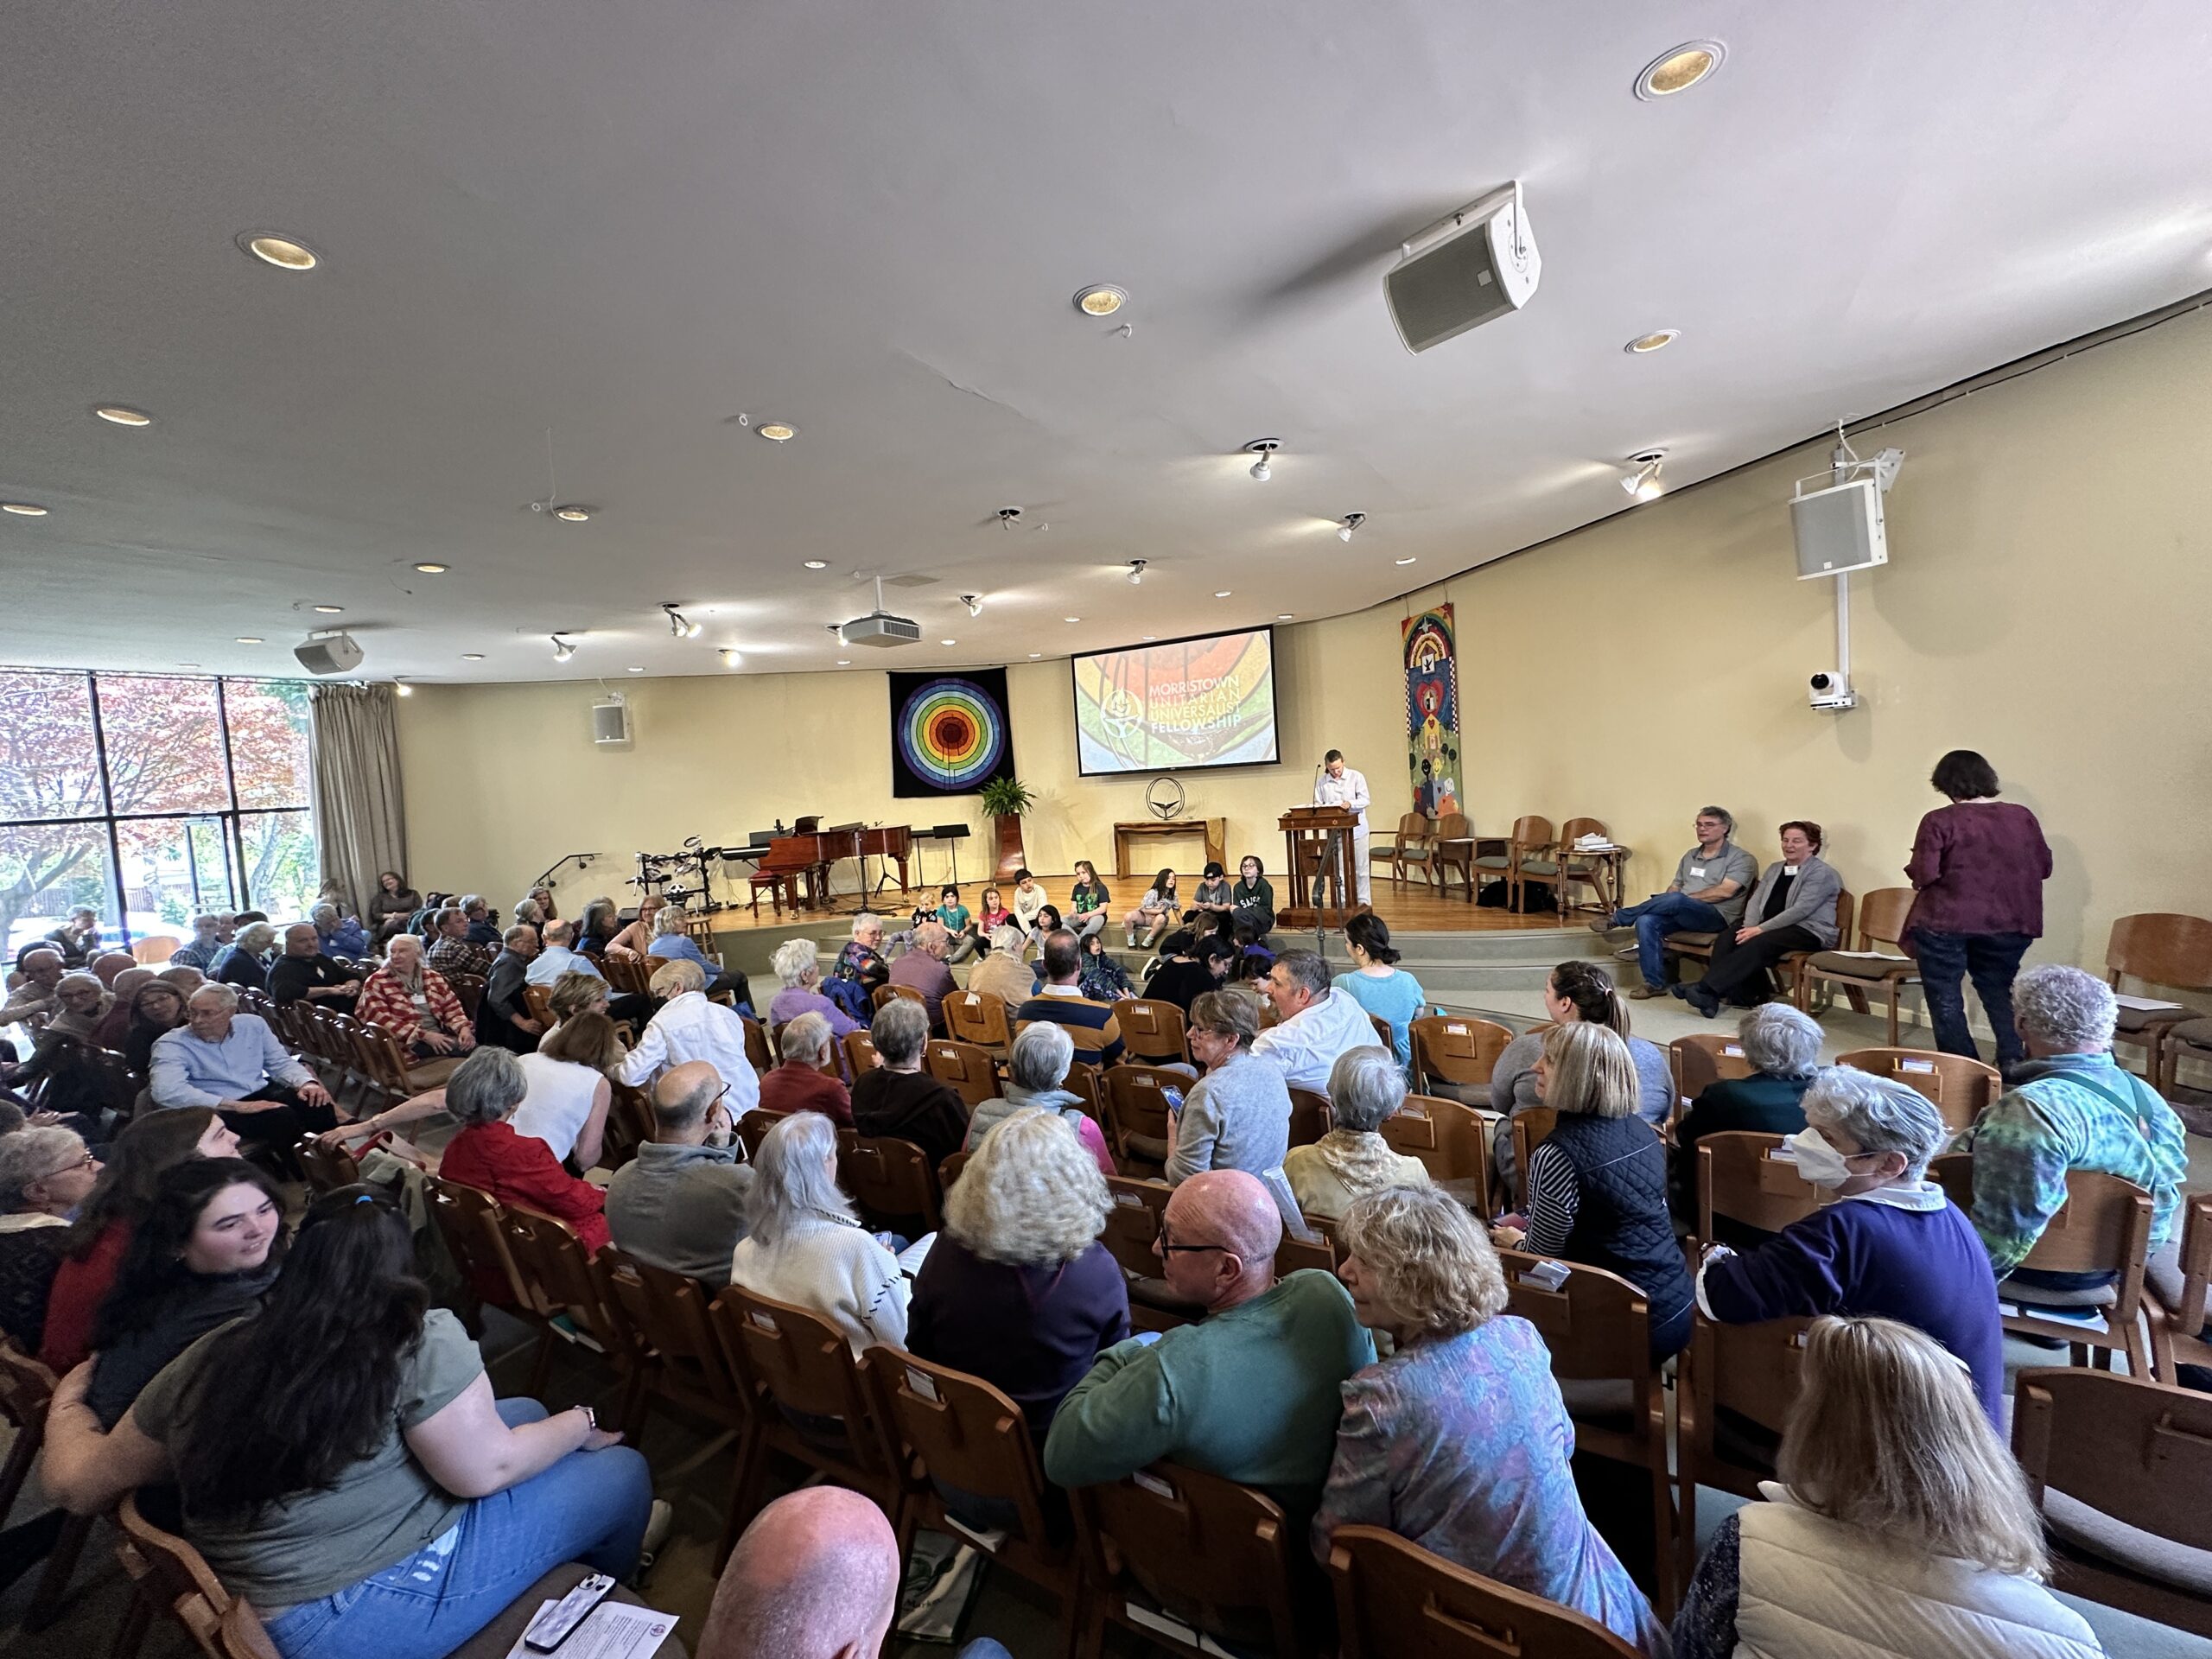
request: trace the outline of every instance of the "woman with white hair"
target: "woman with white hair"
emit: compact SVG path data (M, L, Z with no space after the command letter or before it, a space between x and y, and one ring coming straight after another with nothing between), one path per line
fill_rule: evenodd
M267 989L267 963L276 938L275 927L264 921L256 921L241 927L232 943L217 956L211 970L211 977L217 982L258 990Z
M1281 1162L1283 1173L1303 1214L1333 1221L1343 1217L1356 1199L1389 1187L1427 1185L1429 1174L1418 1159L1394 1153L1380 1134L1381 1125L1403 1105L1408 1091L1404 1068L1389 1052L1374 1046L1348 1051L1338 1058L1331 1071L1328 1091L1334 1126L1318 1142L1289 1149Z
M832 1042L831 1027L823 1014L810 1011L798 1015L779 1029L780 1063L761 1077L758 1109L785 1116L801 1111L817 1111L845 1128L852 1127L851 1100L841 1077L823 1068L829 1064Z
M731 1284L761 1296L799 1306L822 1316L845 1336L855 1357L873 1345L906 1346L908 1319L906 1283L891 1252L862 1226L849 1200L836 1184L836 1127L818 1113L801 1113L780 1120L766 1135L754 1158L755 1176L747 1201L748 1235L735 1245L730 1273Z
M2080 1168L2113 1174L2150 1192L2154 1204L2148 1272L2160 1293L2177 1300L2182 1282L2177 1263L2180 1191L2189 1169L2183 1126L2172 1109L2151 1087L2120 1066L2109 1052L2119 1011L2112 992L2101 981L2077 968L2050 963L2029 969L2015 982L2015 1021L2029 1057L2008 1073L2009 1090L1983 1113L1961 1146L1974 1154L1973 1220L2006 1292L2024 1291L2039 1301L2108 1300L2111 1274L2019 1270L2019 1265L2066 1202L2068 1173Z
M31 1055L22 1062L0 1064L0 1083L11 1090L22 1090L42 1081L46 1085L37 1102L40 1109L72 1121L72 1126L92 1135L105 1108L125 1109L130 1103L128 1095L111 1099L111 1087L91 1062L96 1029L108 1018L115 1000L94 973L76 971L64 974L55 985L54 996L60 1011L35 1035Z
M1737 1324L1826 1314L1896 1319L1929 1333L1969 1370L1984 1412L2001 1429L2005 1385L2000 1311L1988 1258L1967 1219L1924 1173L1950 1135L1933 1103L1900 1083L1839 1065L1818 1071L1802 1098L1806 1127L1790 1140L1800 1176L1838 1198L1741 1256L1722 1243L1708 1249L1696 1287L1700 1307L1713 1320Z
M861 1135L896 1137L918 1145L933 1166L963 1147L968 1133L968 1111L960 1096L949 1085L922 1069L930 1030L927 1013L920 1002L899 996L888 1001L876 1014L869 1031L881 1064L858 1075L851 1090L853 1125Z
M1789 1414L1774 1483L1762 1483L1763 1497L1723 1521L1691 1581L1672 1629L1675 1659L1729 1659L1737 1655L1941 1654L1947 1659L2089 1659L2104 1652L2089 1624L2041 1585L2049 1570L2043 1525L2022 1472L1981 1411L1954 1360L1922 1333L1888 1319L1821 1318L1808 1331L1799 1391Z
M996 1122L945 1197L944 1228L915 1279L906 1344L913 1354L985 1378L1018 1403L1039 1447L1058 1404L1105 1350L1130 1334L1124 1274L1098 1237L1112 1205L1105 1183L1090 1155L1057 1112L1024 1108Z
M1675 1214L1688 1223L1696 1214L1696 1143L1706 1135L1729 1131L1792 1135L1807 1127L1802 1100L1818 1068L1823 1033L1816 1020L1786 1003L1772 1001L1746 1013L1738 1023L1738 1042L1753 1071L1749 1077L1720 1079L1706 1085L1675 1125L1672 1137L1676 1149L1670 1178ZM1740 1245L1764 1242L1767 1233L1725 1220L1719 1224L1721 1242Z
M805 1013L819 1014L828 1023L832 1035L841 1040L846 1034L867 1028L841 1008L818 988L821 977L817 945L812 939L796 938L785 941L773 951L770 963L781 987L768 1004L768 1023L772 1029L784 1026Z
M75 1131L55 1126L33 1126L0 1135L0 1333L11 1338L28 1353L36 1353L41 1345L52 1286L72 1241L70 1217L92 1193L102 1166Z
M1073 1040L1065 1027L1046 1020L1032 1023L1016 1037L1011 1052L1008 1083L1002 1094L975 1105L969 1117L964 1148L974 1153L991 1130L1020 1110L1035 1109L1054 1113L1065 1120L1104 1176L1119 1174L1101 1128L1083 1108L1080 1097L1063 1087L1074 1056Z
M1510 1314L1503 1267L1476 1219L1449 1196L1433 1187L1372 1192L1352 1205L1339 1231L1340 1273L1361 1325L1394 1338L1395 1353L1344 1381L1332 1464L1310 1538L1317 1557L1325 1562L1335 1529L1351 1523L1382 1527L1460 1567L1585 1614L1645 1654L1664 1654L1665 1637L1647 1601L1583 1510L1571 1465L1575 1438L1542 1337L1527 1321Z

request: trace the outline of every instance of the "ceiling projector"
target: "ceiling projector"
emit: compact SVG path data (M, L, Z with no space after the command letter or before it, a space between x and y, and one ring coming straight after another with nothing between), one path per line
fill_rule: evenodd
M844 622L836 629L843 645L889 647L918 643L921 637L920 626L914 620L889 613L883 606L881 577L875 578L876 607L869 614Z
M309 673L322 676L348 673L364 660L364 652L357 641L344 630L327 630L310 633L305 642L295 648L295 657Z

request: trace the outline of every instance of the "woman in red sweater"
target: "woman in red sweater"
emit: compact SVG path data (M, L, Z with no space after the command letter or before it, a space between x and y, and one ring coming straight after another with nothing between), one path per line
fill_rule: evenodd
M610 1242L602 1189L569 1174L544 1141L517 1134L508 1120L528 1092L527 1079L515 1055L504 1049L484 1045L470 1054L445 1084L445 1105L463 1126L442 1151L439 1177L484 1192L502 1205L518 1206L557 1217L575 1230L588 1255Z

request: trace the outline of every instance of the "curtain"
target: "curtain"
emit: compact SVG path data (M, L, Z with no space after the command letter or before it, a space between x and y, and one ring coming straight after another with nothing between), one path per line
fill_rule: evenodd
M365 915L359 905L377 889L378 876L386 868L405 873L406 834L393 689L385 684L316 683L310 690L314 817L325 879L344 886L354 916Z

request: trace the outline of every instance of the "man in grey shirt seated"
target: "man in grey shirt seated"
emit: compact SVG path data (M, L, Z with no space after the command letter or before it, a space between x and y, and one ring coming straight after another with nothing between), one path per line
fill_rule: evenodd
M1639 1001L1665 995L1672 980L1672 966L1664 947L1667 936L1678 932L1719 933L1740 925L1750 891L1760 874L1755 856L1732 842L1734 819L1724 808L1710 805L1700 808L1694 823L1698 844L1681 857L1675 877L1664 892L1589 925L1600 934L1617 927L1634 927L1642 984L1628 993Z
M734 1246L746 1234L746 1205L754 1171L740 1160L741 1148L732 1145L732 1125L721 1100L726 1087L713 1065L696 1060L671 1067L652 1088L655 1134L608 1181L604 1210L613 1245L644 1262L718 1287L727 1283Z

